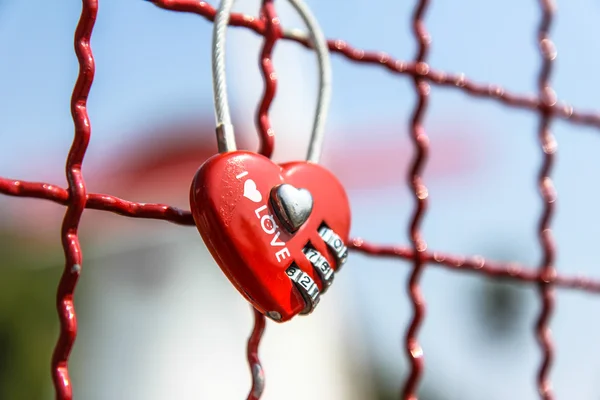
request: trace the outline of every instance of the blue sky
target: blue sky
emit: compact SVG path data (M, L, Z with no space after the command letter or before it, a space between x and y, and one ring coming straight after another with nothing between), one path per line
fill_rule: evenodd
M167 12L141 0L121 2L102 1L92 43L98 69L89 102L93 134L87 161L97 165L121 144L144 140L140 131L169 120L212 115L210 68L210 24L197 16ZM537 118L533 113L508 109L488 100L473 99L453 89L433 87L425 126L436 126L436 135L444 134L444 126L468 125L486 138L483 153L494 155L494 165L483 165L464 181L430 181L431 204L423 226L430 248L456 253L485 254L506 245L533 266L541 259L535 229L541 204L535 182L541 156L536 136ZM0 175L34 180L60 176L73 131L68 101L77 72L71 37L80 12L79 6L57 6L50 1L8 1L0 9ZM510 90L525 93L535 92L535 79L540 62L534 35L540 17L536 2L464 0L460 2L433 1L426 21L433 40L429 61L434 68L463 73L476 81L498 83ZM431 269L423 279L429 310L422 336L430 367L456 371L457 376L446 377L458 390L467 383L476 394L487 386L477 387L480 378L496 390L498 398L536 398L532 382L539 355L531 331L538 304L526 312L531 318L516 349L503 351L514 356L506 357L496 348L474 347L463 335L469 317L462 312L466 293L479 279ZM560 148L554 175L559 195L559 211L553 223L559 248L557 267L563 272L600 276L594 251L600 232L596 170L600 139L598 130L557 122L552 125ZM414 101L410 80L371 66L358 66L335 54L333 60L334 86L330 125L337 133L349 126L365 126L365 137L377 139L368 124L378 120L399 127L397 134L404 136ZM552 83L560 98L584 109L598 109L600 51L600 3L590 0L561 1L552 35L559 52ZM553 320L558 354L553 377L559 398L588 399L600 390L593 385L598 369L600 323L589 317L599 305L597 298L559 291L557 314ZM328 37L343 38L359 48L384 50L401 59L412 59L415 49L408 22L414 2L373 1L368 6L357 0L321 2L309 1ZM357 256L357 269L344 269L362 300L362 316L372 321L375 349L394 371L403 360L398 336L409 317L404 287L406 267L387 261L371 262ZM353 233L376 241L407 243L406 223L413 205L403 177L394 188L350 193L355 209ZM230 66L246 73L231 76L234 106L241 117L253 124L251 103L256 94L243 95L246 81L261 82L255 61L232 55ZM312 64L312 55L294 44L278 44L275 66L287 51ZM259 45L252 33L232 28L230 39ZM328 143L328 151L335 151L335 140L356 140L338 133ZM281 91L293 77L280 70ZM239 8L252 13L253 5L241 0ZM272 112L281 114L287 105L276 103ZM299 19L291 19L285 26L301 26ZM309 95L315 91L312 83L304 89Z

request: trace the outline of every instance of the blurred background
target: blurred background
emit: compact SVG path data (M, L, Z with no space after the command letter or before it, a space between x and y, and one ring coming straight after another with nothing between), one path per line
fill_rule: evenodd
M88 209L82 218L83 271L76 292L79 332L70 363L75 399L244 399L251 385L244 350L253 323L250 308L213 262L196 230L158 221L135 220ZM211 24L198 16L161 10L142 0L101 3L92 43L97 69L88 105L93 134L83 168L89 192L109 193L133 201L166 203L186 209L190 180L201 163L216 151L210 65ZM542 202L535 185L541 159L535 113L504 107L491 100L469 97L457 89L433 86L425 121L432 151L425 173L431 204L422 226L430 250L539 265L541 256L536 230ZM405 287L411 263L354 254L313 315L281 325L268 323L260 354L267 377L264 399L397 399L408 368L402 342L412 312ZM533 330L541 305L535 288L430 266L421 281L428 311L420 335L427 367L421 386L421 400L538 399L534 382L541 356ZM73 49L73 32L80 14L80 2L0 1L0 176L66 185L63 163L74 133L68 104L78 68ZM353 212L352 234L379 243L406 245L413 202L405 176L413 154L407 126L416 100L411 80L374 66L355 64L336 54L333 61L333 97L322 163L336 173L347 187ZM51 399L50 358L58 330L54 298L63 263L59 232L64 207L41 201L0 196L0 399ZM477 82L494 82L520 94L535 93L540 59L535 38L540 15L536 2L463 0L459 2L433 2L425 20L433 39L429 60L434 69L464 74ZM560 147L553 175L559 195L558 211L553 223L558 249L557 267L560 273L600 277L595 256L600 229L597 174L600 139L597 130L556 121L551 125ZM600 399L599 297L560 289L551 326L557 352L551 375L558 399ZM582 109L597 109L600 79L591 72L600 69L600 3L590 0L559 1L552 35L559 52L552 83L560 98ZM414 2L374 1L317 2L308 1L328 38L343 38L359 48L385 51L404 61L414 58L415 46L409 26ZM297 44L280 41L274 51L274 64L280 82L270 114L276 134L276 161L299 159L305 155L317 92L316 56ZM254 114L263 89L257 60L262 38L242 28L231 28L228 35L229 86L240 148L257 149ZM303 27L300 19L284 0L276 3L284 27ZM243 0L235 9L257 16L260 1Z

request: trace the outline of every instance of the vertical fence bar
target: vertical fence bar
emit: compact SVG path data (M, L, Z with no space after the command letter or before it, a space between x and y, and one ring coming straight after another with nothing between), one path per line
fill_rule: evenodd
M408 283L408 292L413 308L413 316L405 337L406 354L410 361L410 373L403 389L403 399L408 400L416 400L419 381L423 373L424 367L424 358L423 351L418 341L417 335L425 315L425 303L419 285L419 280L425 265L425 253L427 249L427 245L420 232L420 225L427 207L428 191L422 179L422 173L426 163L429 149L429 141L423 125L423 120L428 101L430 86L423 77L429 72L429 66L425 63L430 41L423 19L429 2L428 0L420 0L417 5L413 14L412 30L418 46L415 59L416 73L413 77L414 86L417 94L417 102L411 120L410 131L415 151L415 157L409 172L408 181L413 192L416 204L410 226L409 233L413 248L413 268Z
M248 340L247 347L247 360L251 371L252 379L252 386L249 394L246 400L259 400L261 397L264 390L265 382L265 376L258 354L260 342L264 332L266 320L265 316L256 309L252 308L254 316L254 325L253 330Z
M539 270L539 281L538 285L542 306L535 328L537 339L542 352L542 358L537 377L537 384L540 398L544 400L550 400L554 399L553 391L549 375L554 353L549 325L552 312L554 311L554 291L553 284L556 277L555 263L555 246L550 225L556 202L556 192L550 174L554 162L557 144L550 130L550 126L552 115L552 107L556 105L556 95L550 85L550 76L556 55L556 50L553 43L548 36L554 16L554 5L552 0L540 0L542 16L538 31L538 38L542 62L538 78L539 112L540 118L538 136L543 153L543 158L538 177L538 182L543 204L538 230L540 244L543 254Z
M269 112L271 104L275 96L277 87L277 76L272 63L272 53L277 40L282 37L282 29L272 0L263 0L261 11L261 15L265 25L263 46L259 57L260 67L264 83L264 91L256 113L256 124L260 139L260 146L259 153L267 157L271 157L274 147L275 132L270 123Z
M98 0L83 0L80 19L75 32L75 50L79 64L79 73L74 88L71 100L71 111L75 128L74 138L66 161L66 173L68 184L68 203L61 230L62 243L65 256L65 267L58 286L56 304L60 322L60 334L56 344L51 363L52 375L56 400L69 400L73 398L71 380L68 369L68 361L77 333L77 322L73 299L75 287L81 271L82 255L78 235L78 228L81 217L86 204L86 188L81 169L91 132L90 122L87 112L87 100L94 76L95 66L90 43L93 27L97 16Z

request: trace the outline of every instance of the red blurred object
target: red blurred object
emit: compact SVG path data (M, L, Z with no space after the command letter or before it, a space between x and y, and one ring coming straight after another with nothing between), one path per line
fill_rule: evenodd
M216 155L209 159L199 170L193 181L190 194L190 202L194 219L205 243L222 270L242 295L256 308L263 313L276 312L281 315L280 323L290 319L305 309L305 301L286 274L286 270L293 262L314 280L321 292L325 288L303 251L309 242L332 266L336 266L336 259L319 235L318 230L323 223L333 230L347 243L350 227L350 211L348 199L343 187L331 173L317 164L302 162L285 163L280 166L263 156L252 152L238 151ZM263 224L263 216L271 214L268 198L272 187L284 183L308 190L313 196L313 209L307 221L292 235L276 225L272 216L270 225ZM245 183L252 183L250 196L245 198Z

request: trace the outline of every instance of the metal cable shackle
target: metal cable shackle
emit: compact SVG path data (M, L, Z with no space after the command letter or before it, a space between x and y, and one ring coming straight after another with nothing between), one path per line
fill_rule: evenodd
M327 40L322 31L318 22L306 4L303 0L288 0L291 5L295 8L303 20L307 27L311 42L315 49L318 61L319 77L319 89L312 131L308 149L307 158L308 161L318 163L322 151L326 119L331 99L331 67Z
M212 66L214 105L215 109L217 139L219 152L236 151L234 130L232 123L227 92L225 58L226 32L232 9L235 0L222 0L219 5L214 19L212 47ZM311 162L318 162L321 155L326 119L331 99L331 68L327 41L317 21L303 0L288 0L298 13L306 25L311 44L314 48L317 55L319 76L319 89L315 113L307 155L307 160Z
M219 152L236 151L235 139L233 126L231 122L231 117L227 92L225 68L225 61L226 29L229 22L232 6L236 0L222 0L219 5L214 21L213 27L212 50L212 73L215 116L216 118L216 128L218 148Z

